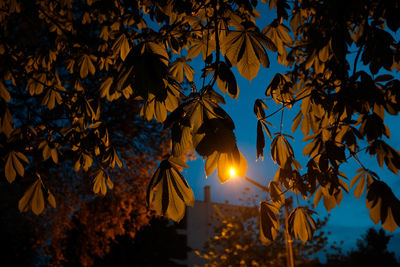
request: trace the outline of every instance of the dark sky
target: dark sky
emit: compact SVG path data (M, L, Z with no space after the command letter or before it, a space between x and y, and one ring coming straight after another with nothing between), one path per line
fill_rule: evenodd
M254 101L258 98L265 98L265 91L273 76L278 72L284 72L284 68L276 63L276 55L270 53L271 68L265 69L261 67L258 75L251 83L239 75L234 67L240 91L238 100L232 100L227 94L226 98L227 104L223 107L234 120L236 128L235 132L239 149L247 160L248 165L247 176L266 186L273 179L277 166L271 159L269 147L271 143L270 139L266 139L266 147L264 151L264 160L256 161L256 126L257 120L253 112ZM326 230L331 232L330 241L344 241L343 248L347 250L355 247L356 241L370 227L376 227L369 217L369 212L365 205L366 191L357 201L353 194L354 187L349 194L345 193L341 205L330 211L331 215ZM183 173L193 190L197 200L203 200L203 188L206 184L211 186L211 200L217 202L223 202L227 200L232 203L237 203L245 187L252 187L249 183L241 178L237 178L221 185L215 173L206 179L204 168L204 161L200 158L189 163L190 168ZM374 171L387 183L391 186L395 195L400 199L400 178L387 170L382 170L376 162L375 158L370 159L367 155L360 158L366 167ZM400 118L386 116L387 122L391 130L391 140L388 142L400 151ZM291 141L297 160L305 167L307 161L302 155L302 151L305 144L302 140L303 136L300 129L293 134L295 142ZM299 109L299 105L293 107L290 111L285 113L284 122L284 133L291 134L292 121ZM340 168L349 178L348 183L354 177L359 166L353 159ZM397 251L400 258L400 231L398 227L394 232L390 247L392 251ZM272 133L279 131L280 113L268 120L277 128L270 128ZM266 104L270 107L266 111L267 115L280 108L271 101ZM317 208L318 215L323 216L328 215L321 201ZM264 193L252 188L252 192L257 193L262 197ZM258 203L262 198L256 198ZM363 148L366 144L359 144Z

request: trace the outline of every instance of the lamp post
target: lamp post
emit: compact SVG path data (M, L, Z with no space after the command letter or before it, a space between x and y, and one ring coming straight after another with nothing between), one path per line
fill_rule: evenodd
M286 255L287 267L294 267L294 258L293 249L292 245L293 241L290 234L288 230L288 221L289 211L288 207L291 200L291 198L285 200L284 206L285 222L285 229L284 233L285 239ZM244 179L259 188L268 193L270 193L269 192L268 188L249 178L245 176L240 176ZM235 172L231 171L231 176L235 176Z

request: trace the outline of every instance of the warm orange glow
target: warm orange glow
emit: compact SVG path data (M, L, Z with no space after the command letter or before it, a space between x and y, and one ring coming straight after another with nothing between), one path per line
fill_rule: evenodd
M230 167L229 173L231 178L235 176L236 176L236 170L232 167L231 169Z

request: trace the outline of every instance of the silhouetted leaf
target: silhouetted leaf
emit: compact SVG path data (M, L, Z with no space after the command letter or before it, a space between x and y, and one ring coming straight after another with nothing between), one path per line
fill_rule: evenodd
M256 144L257 150L257 160L259 157L263 158L263 150L265 146L265 139L261 123L259 120L257 123L257 140Z
M235 32L230 32L221 45L223 55L227 57L232 65L233 66L237 65L239 73L244 77L251 81L257 74L259 69L260 63L264 67L269 67L269 61L267 53L264 46L269 50L276 51L276 48L269 38L264 36L254 28L242 28Z
M260 237L262 242L266 244L268 244L275 239L278 231L279 231L280 227L279 220L277 216L275 215L279 213L279 211L280 207L275 203L269 203L271 202L262 201L260 207L260 217L259 221L260 225Z
M218 68L217 73L217 84L219 89L223 92L227 92L229 96L235 99L237 99L239 94L239 89L237 84L236 79L232 71L228 65L224 62L220 62L217 67Z
M271 181L268 187L270 196L271 196L272 201L276 203L277 202L281 204L283 204L285 200L284 192L278 183L274 181Z
M11 97L10 93L9 92L4 85L2 81L0 81L0 98L2 98L6 103L10 101Z
M400 201L395 196L390 188L382 181L374 180L368 187L367 197L367 201L366 205L370 212L370 217L372 221L376 224L380 221L382 222L382 227L389 231L393 232L400 224Z
M210 176L214 171L216 169L219 158L220 153L219 153L216 151L214 151L211 155L207 156L205 166L206 177Z
M44 207L44 198L42 189L42 185L40 179L37 179L28 189L24 194L24 196L19 200L18 207L20 212L26 212L30 209L37 215L41 213L43 211Z

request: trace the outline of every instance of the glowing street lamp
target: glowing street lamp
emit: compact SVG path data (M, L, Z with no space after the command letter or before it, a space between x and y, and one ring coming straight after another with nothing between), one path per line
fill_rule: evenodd
M232 166L229 170L230 178L232 178L236 177L237 173L235 168L233 167Z

